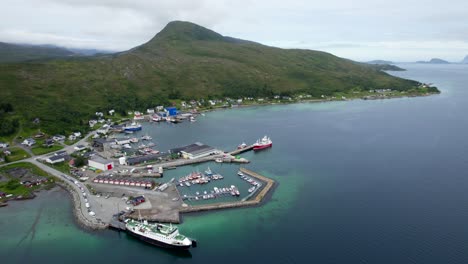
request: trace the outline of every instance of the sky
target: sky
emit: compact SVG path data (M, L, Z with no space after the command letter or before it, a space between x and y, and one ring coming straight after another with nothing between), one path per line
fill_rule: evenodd
M435 57L457 62L462 60L468 53L468 0L460 0L431 1L425 0L355 0L351 1L337 0L290 0L286 1L270 0L133 0L1 0L0 5L0 41L14 43L43 44L52 44L65 47L123 51L147 42L169 22L175 20L190 21L211 29L223 35L259 42L263 44L284 48L295 48L320 50L332 53L338 56L360 61L379 59L398 61L428 60Z

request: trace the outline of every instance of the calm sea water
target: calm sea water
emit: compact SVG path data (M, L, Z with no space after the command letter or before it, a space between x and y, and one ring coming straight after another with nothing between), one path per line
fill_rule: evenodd
M253 161L247 167L274 178L279 184L268 203L259 207L186 215L181 231L198 239L199 247L185 253L177 253L146 245L124 234L113 231L90 232L82 231L74 224L67 195L60 191L42 193L39 198L31 201L11 203L9 207L0 209L0 259L2 263L94 263L98 262L119 263L132 261L150 263L240 263L468 263L468 194L468 66L456 65L410 65L401 65L409 71L397 72L399 76L436 84L444 93L436 96L373 101L356 101L260 107L213 112L199 118L196 123L150 125L144 129L154 137L159 149L164 150L174 146L200 141L226 150L234 148L243 141L250 143L267 133L275 141L272 149L259 153L248 153L243 156ZM168 172L165 177L179 177L193 169L205 170L206 164L193 168L183 168ZM237 166L213 164L211 168L227 174L236 172Z

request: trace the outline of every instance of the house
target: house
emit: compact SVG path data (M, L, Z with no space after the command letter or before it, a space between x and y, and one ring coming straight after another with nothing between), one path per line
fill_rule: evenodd
M82 145L78 145L73 148L77 151L81 151L87 148L85 147L87 146Z
M104 126L97 130L96 129L96 133L103 134L107 134L109 131L109 126L104 125Z
M76 140L76 136L73 134L71 135L67 138L71 141L75 141Z
M30 138L26 139L20 144L25 145L30 147L35 144L36 144L36 141L34 139Z
M95 120L90 120L89 123L89 125L91 128L94 127L97 123L99 121Z
M54 156L49 156L46 160L46 162L50 164L54 164L62 162L66 161L65 160L65 156L59 155L52 155Z
M8 148L9 146L9 144L7 143L0 142L0 148Z
M155 112L155 110L153 109L147 109L147 113L150 114L154 114Z
M137 111L134 112L134 118L132 119L137 120L143 120L144 118L143 114Z
M102 117L105 115L101 112L97 112L94 114L98 117Z
M163 111L164 109L164 107L162 106L157 106L156 109L158 111Z
M12 154L11 151L8 150L4 150L3 153L5 156L10 156Z
M107 145L108 148L110 142L107 139L103 138L95 138L93 141L92 147L96 150L100 152L104 151Z
M43 144L44 147L51 147L53 146L55 142L54 140L50 138L51 139L46 139Z
M74 132L73 135L77 138L81 137L81 135L82 137L81 132Z
M238 104L242 104L243 100L244 99L238 99L237 102Z
M104 171L112 170L114 167L114 163L99 156L95 155L90 159L88 161L88 166Z
M39 124L40 123L40 119L39 118L35 118L33 121L33 124Z
M55 142L59 141L63 141L67 138L63 135L54 135L52 138Z
M115 112L115 110L113 109L108 111L109 115L113 115Z

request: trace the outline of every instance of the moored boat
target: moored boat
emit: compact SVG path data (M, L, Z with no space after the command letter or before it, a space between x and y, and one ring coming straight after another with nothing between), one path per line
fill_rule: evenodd
M257 140L257 141L254 145L253 150L256 151L272 147L272 142L270 138L266 136L265 136L261 139Z
M142 130L142 128L141 124L134 122L130 124L123 127L124 131L138 131Z

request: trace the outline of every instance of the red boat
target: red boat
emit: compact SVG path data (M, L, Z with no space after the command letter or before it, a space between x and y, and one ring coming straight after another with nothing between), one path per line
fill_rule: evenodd
M270 138L266 136L265 136L261 139L257 140L257 141L254 145L253 150L256 151L272 147L272 142Z

